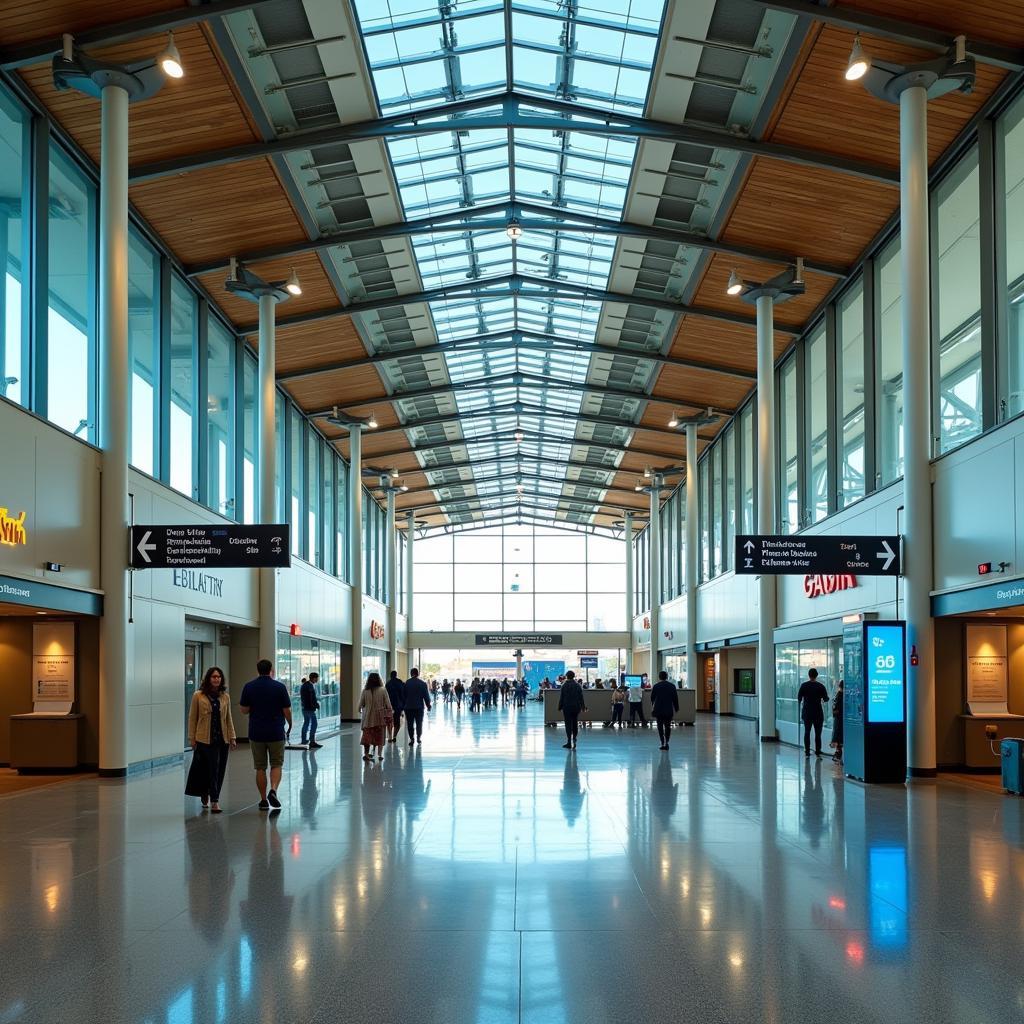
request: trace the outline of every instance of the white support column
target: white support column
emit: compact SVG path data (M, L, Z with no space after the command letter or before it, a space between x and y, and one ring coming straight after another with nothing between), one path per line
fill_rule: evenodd
M523 677L523 655L521 649L517 649L515 653L516 661L516 679L517 683L522 681Z
M259 521L264 524L272 524L278 521L276 468L277 434L276 411L276 345L275 320L277 297L269 290L259 296L258 382L259 392L258 435L259 477ZM259 656L276 662L277 602L277 569L263 567L259 572ZM293 529L301 529L301 524L293 524Z
M689 422L686 427L686 535L685 588L687 603L687 639L686 656L687 688L696 689L698 675L697 634L698 550L698 463L697 442L698 424Z
M389 484L386 494L386 553L388 608L387 614L388 646L388 672L398 671L397 634L398 582L397 563L397 542L395 520L395 491Z
M127 737L128 597L128 497L129 425L127 396L129 391L128 307L128 167L129 93L122 87L108 84L102 91L99 276L100 380L99 437L101 448L100 578L104 594L104 613L100 625L99 730L99 773L122 776L128 767Z
M633 548L633 517L631 512L626 512L624 516L624 535L626 555L625 597L626 601L626 623L625 627L628 639L625 655L625 669L627 673L631 673L633 664L633 628L635 613L634 553Z
M933 573L933 527L932 518L930 390L931 386L928 179L927 121L927 93L922 86L911 86L900 93L902 341L903 366L914 370L903 377L904 429L904 578L908 687L908 764L910 775L934 775L936 767L934 639L930 600ZM911 655L915 650L920 664L912 666Z
M411 634L413 626L414 578L414 550L415 516L414 511L410 510L407 514L406 545L405 576L405 589L406 599L405 603L407 626L407 634ZM407 639L407 647L409 647L409 655L412 660L412 649ZM410 667L414 664L410 659Z
M362 664L363 656L362 633L363 567L361 427L352 424L349 428L350 445L349 500L349 575L351 590L351 618L352 637L349 679L342 682L342 698L341 717L351 719L356 718L358 695L362 688Z
M756 299L757 321L757 434L758 456L757 479L758 490L757 527L760 534L775 533L775 422L773 298L770 294L761 294ZM777 740L774 632L776 621L776 584L773 576L763 574L759 579L759 595L757 681L759 731L762 742Z
M651 634L649 679L652 683L657 680L661 665L658 649L661 634L660 623L660 498L661 477L656 473L651 477L650 498L649 554L650 630Z

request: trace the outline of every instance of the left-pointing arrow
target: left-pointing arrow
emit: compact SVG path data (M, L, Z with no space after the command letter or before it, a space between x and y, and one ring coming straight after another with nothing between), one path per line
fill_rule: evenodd
M150 543L151 531L147 530L141 537L137 546L137 550L146 563L151 563L150 552L154 552L158 546L154 543Z

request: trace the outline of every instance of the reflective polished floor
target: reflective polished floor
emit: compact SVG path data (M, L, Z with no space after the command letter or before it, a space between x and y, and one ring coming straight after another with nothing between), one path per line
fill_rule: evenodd
M349 1021L388 1024L703 1022L1005 1022L1024 1019L1024 831L1021 800L953 782L867 789L789 746L760 748L751 723L699 716L696 727L676 731L670 753L660 753L653 730L586 730L575 754L562 749L563 734L543 727L540 705L473 714L435 708L421 748L392 744L383 764L364 765L351 728L316 752L288 752L280 816L257 812L248 750L232 756L222 816L210 816L182 794L182 768L122 781L79 780L0 800L0 1021L153 1024Z

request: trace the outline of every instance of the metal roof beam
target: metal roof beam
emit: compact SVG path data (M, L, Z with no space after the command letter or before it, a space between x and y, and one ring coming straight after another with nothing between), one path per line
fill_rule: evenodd
M393 224L373 226L265 248L238 255L241 261L249 264L312 252L322 252L335 247L365 242L434 234L458 234L479 231L503 231L512 217L518 218L526 234L537 231L595 234L655 241L773 263L791 263L799 253L787 253L710 238L697 232L670 227L640 224L516 201L481 206ZM849 268L805 257L805 270L839 278L846 277ZM228 269L229 263L226 258L188 266L187 275L196 276Z
M627 511L646 513L649 509L649 502L638 505L603 501L599 499L579 499L562 496L548 498L550 505L538 505L529 500L520 502L515 499L545 497L536 495L522 496L515 493L496 492L482 496L471 496L466 498L402 506L397 510L404 512L412 511L417 512L429 508L437 508L445 514L469 513L486 511L490 508L515 506L521 503L523 507L531 507L543 512L570 511L586 513L591 509L609 508L614 515Z
M426 475L454 470L471 470L484 465L511 463L524 463L588 469L614 476L618 472L631 473L636 471L621 466L587 460L564 459L514 451L509 454L502 454L415 468L403 471L400 475L404 476L413 473L421 473ZM666 459L665 453L658 453L657 458ZM567 482L584 484L588 482L567 480ZM443 482L435 486L447 486Z
M80 48L106 46L145 37L234 12L254 8L273 2L273 0L207 0L202 5L180 7L121 21L96 26L74 33L75 45ZM0 69L12 70L46 61L62 50L62 36L42 38L0 48Z
M612 111L512 92L494 96L482 96L437 107L376 118L368 121L291 133L273 140L213 149L192 154L136 165L130 171L130 181L138 182L261 157L278 156L328 145L349 144L370 139L418 136L451 132L516 128L542 131L579 133L624 138L649 139L728 150L852 175L896 186L900 180L897 169L811 148L753 139L742 135L714 129L656 121Z
M760 6L799 16L803 16L842 27L939 53L946 53L954 47L954 36L945 31L921 24L856 9L840 4L824 7L806 0L749 0ZM993 41L967 36L966 52L981 62L1013 71L1024 69L1024 50Z
M637 493L631 488L625 488L602 484L595 484L567 479L562 477L523 473L515 473L516 480L524 482L529 481L552 484L560 487L570 486L587 487L605 492L628 493ZM426 493L435 493L451 487L473 487L483 484L509 481L509 474L496 474L458 482L441 483L412 488L403 493L409 494ZM536 491L528 491L531 496L556 497ZM448 499L454 502L459 498Z

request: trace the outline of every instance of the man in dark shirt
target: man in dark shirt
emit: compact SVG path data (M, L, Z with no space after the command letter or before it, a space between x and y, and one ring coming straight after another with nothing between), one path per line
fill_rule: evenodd
M304 680L300 688L300 702L303 715L303 722L301 740L302 745L306 745L308 740L309 749L319 749L322 745L316 742L316 731L318 722L317 713L320 707L317 694L318 672L311 672L308 679Z
M558 710L563 713L567 741L563 746L567 749L575 749L578 735L580 713L586 710L584 692L577 680L573 671L568 671L559 691Z
M254 763L257 786L260 796L259 809L279 811L282 806L276 791L281 778L286 738L286 728L290 732L292 720L290 695L284 684L272 678L273 665L268 659L261 659L257 664L258 677L244 685L240 697L240 709L248 718L248 735ZM270 788L267 787L267 763L270 767Z
M830 701L826 687L818 680L818 671L813 668L808 671L808 679L801 684L797 696L804 728L805 757L810 757L810 734L812 726L815 733L815 751L817 758L822 756L821 741L824 718L824 706Z
M669 742L674 716L679 707L677 689L669 680L667 671L662 670L659 674L659 680L651 689L652 712L656 720L659 738L661 742L660 750L669 750Z
M391 732L387 742L396 742L401 723L401 719L405 704L405 698L406 684L398 675L397 671L393 670L385 686L391 705L393 715L392 719Z
M424 681L420 678L418 668L413 667L410 673L410 678L405 682L404 707L409 744L421 743L424 709L431 709L431 701L428 687Z

